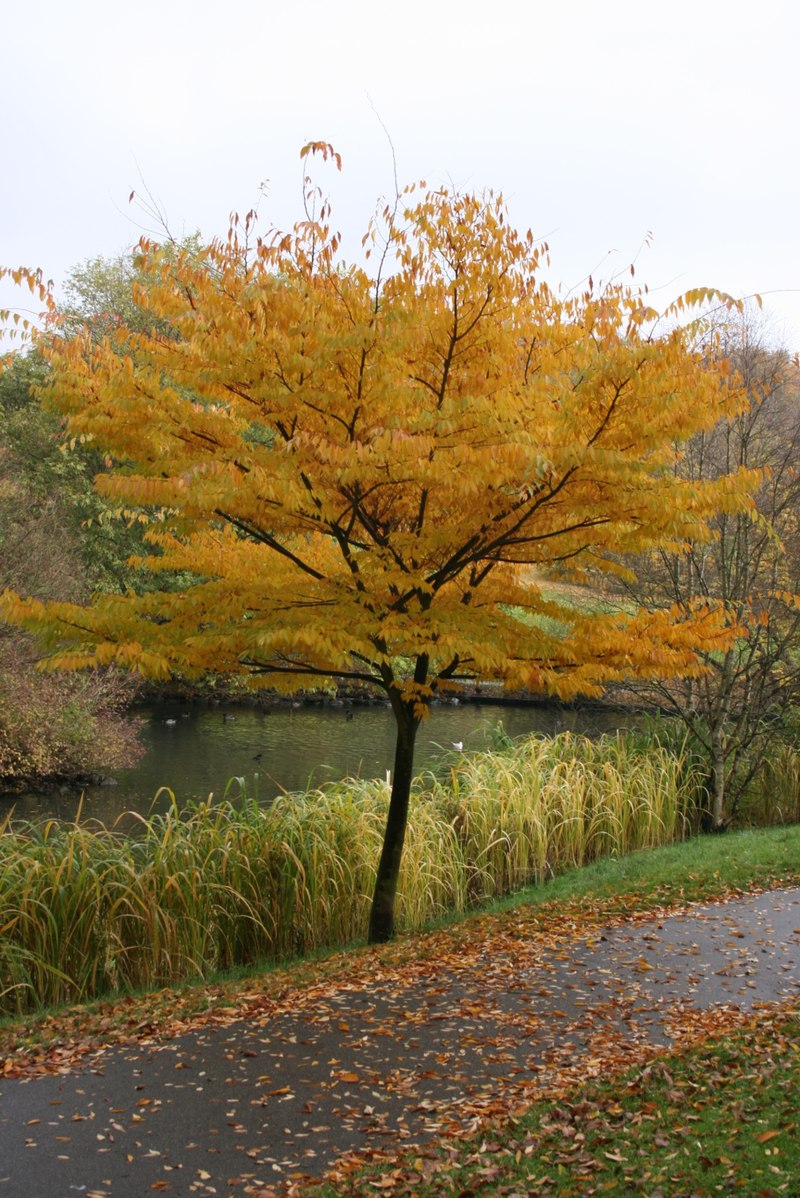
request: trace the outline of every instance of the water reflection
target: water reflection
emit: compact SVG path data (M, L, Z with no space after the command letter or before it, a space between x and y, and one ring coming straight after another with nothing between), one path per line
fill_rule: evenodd
M394 747L394 720L388 707L285 706L270 711L200 707L184 709L163 706L142 711L145 755L134 769L116 771L113 786L85 788L82 799L82 816L111 824L125 811L146 812L153 809L153 797L162 786L172 789L179 803L193 798L221 797L231 778L243 778L249 791L266 802L282 791L295 791L345 776L379 777L392 767ZM620 713L524 705L465 704L436 706L419 731L415 764L418 772L462 743L464 752L483 749L490 742L491 730L500 719L511 737L537 732L549 735L567 729L592 734L618 727L624 720ZM73 819L81 793L74 791L56 794L0 795L0 816L13 806L18 817ZM155 803L155 810L166 808L170 799L164 794Z

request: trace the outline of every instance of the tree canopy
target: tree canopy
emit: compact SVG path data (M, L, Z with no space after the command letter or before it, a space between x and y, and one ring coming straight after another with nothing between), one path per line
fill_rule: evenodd
M343 262L328 209L307 180L305 215L292 232L256 238L251 218L234 222L227 238L189 251L142 241L134 298L154 318L138 329L114 328L99 342L90 330L49 328L37 338L51 367L43 394L66 417L71 438L96 442L111 463L96 485L119 512L144 522L151 550L138 564L150 571L186 571L197 581L180 592L97 596L90 604L42 603L6 596L5 613L49 639L52 664L65 669L114 663L150 675L215 671L249 675L256 684L292 690L332 679L371 683L387 691L398 723L398 742L388 828L373 907L372 939L390 935L417 725L437 690L481 679L502 679L507 686L567 696L598 692L611 678L689 672L697 667L696 648L725 644L732 632L721 609L690 602L668 609L608 615L568 611L541 592L546 573L617 570L620 556L704 539L712 512L742 507L751 478L744 472L689 482L674 470L679 445L742 403L723 361L695 348L695 329L677 324L681 309L715 296L706 290L688 294L660 325L641 290L619 284L562 297L540 279L547 249L511 225L501 197L409 188L367 230L365 265Z

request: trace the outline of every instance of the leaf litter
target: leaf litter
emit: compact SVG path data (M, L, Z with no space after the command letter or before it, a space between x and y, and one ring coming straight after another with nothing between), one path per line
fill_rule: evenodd
M758 896L732 908L688 908L673 922L670 911L615 910L579 903L546 913L523 908L376 950L328 958L302 986L289 986L285 974L273 974L244 988L202 987L201 1010L181 1009L170 994L108 1005L83 1023L80 1010L64 1017L65 1040L4 1060L3 1071L24 1083L39 1073L55 1073L75 1091L60 1098L67 1110L48 1120L48 1148L62 1169L76 1163L69 1111L95 1124L94 1161L117 1156L124 1141L128 1166L140 1165L149 1188L177 1192L264 1195L300 1192L310 1179L332 1173L341 1185L364 1160L386 1161L380 1178L368 1184L376 1192L411 1193L409 1176L433 1176L468 1137L500 1121L513 1128L533 1102L546 1098L554 1114L536 1134L559 1138L555 1165L586 1182L600 1159L624 1172L635 1165L613 1141L592 1151L567 1096L632 1066L652 1071L672 1044L690 1048L723 1031L749 1026L755 1008L763 1024L798 997L796 958L777 939L771 915L783 903L782 919L798 924L800 891ZM476 1149L480 1186L498 1193L508 1139L489 1132ZM106 1080L119 1088L120 1069L134 1088L111 1112L98 1100ZM32 1117L27 1129L31 1149L43 1144L43 1132ZM165 1140L164 1123L180 1110L184 1124ZM765 1153L780 1129L766 1128L760 1146ZM675 1100L687 1125L692 1121L688 1103ZM614 1109L593 1098L606 1122ZM423 1164L409 1170L411 1145ZM660 1125L655 1130L668 1147L673 1142ZM512 1155L532 1156L525 1141ZM66 1039L69 1027L81 1030L81 1039ZM129 1040L112 1052L115 1035ZM644 1110L636 1126L653 1122ZM399 1149L403 1163L390 1166Z

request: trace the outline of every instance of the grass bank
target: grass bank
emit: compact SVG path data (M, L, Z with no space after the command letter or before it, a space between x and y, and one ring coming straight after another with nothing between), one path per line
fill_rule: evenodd
M0 836L0 1011L17 1012L89 999L97 995L163 986L262 961L277 961L360 939L365 931L388 800L384 781L348 781L306 794L283 796L266 810L251 802L196 805L188 811L139 819L136 837L90 825L8 824ZM567 734L553 739L533 738L506 746L502 751L455 758L447 774L422 776L416 784L400 886L398 923L405 931L592 861L682 839L691 825L696 781L680 756L624 735L593 741Z
M698 836L680 844L643 850L621 858L610 857L568 871L547 882L489 902L473 913L447 916L422 933L401 938L385 946L322 950L283 965L264 964L233 971L204 982L191 981L175 986L26 1014L24 1018L0 1015L0 1074L46 1070L114 1043L181 1032L225 1011L232 1018L245 1017L253 999L277 998L310 985L360 985L378 969L405 969L408 965L462 954L477 942L490 942L495 932L503 935L509 917L532 937L550 934L554 928L584 928L589 924L600 926L641 914L773 887L800 884L800 830L799 826Z

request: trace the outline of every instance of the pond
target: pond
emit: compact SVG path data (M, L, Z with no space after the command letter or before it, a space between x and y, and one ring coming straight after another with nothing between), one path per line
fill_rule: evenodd
M111 824L125 811L166 810L170 800L166 792L153 801L160 788L169 788L180 804L191 798L222 797L230 784L230 796L239 794L239 783L230 780L241 779L248 792L266 803L282 791L298 791L346 776L381 777L392 768L395 727L389 706L282 705L269 709L240 707L178 706L166 704L140 710L144 756L135 768L116 771L106 785L22 795L0 795L0 819L12 806L20 819L73 819L80 801L82 816ZM613 730L632 720L630 715L609 709L568 709L538 704L465 703L436 705L418 733L415 766L418 773L446 754L455 755L457 743L465 753L486 748L499 721L511 737L538 732L549 736L565 729L593 735Z

